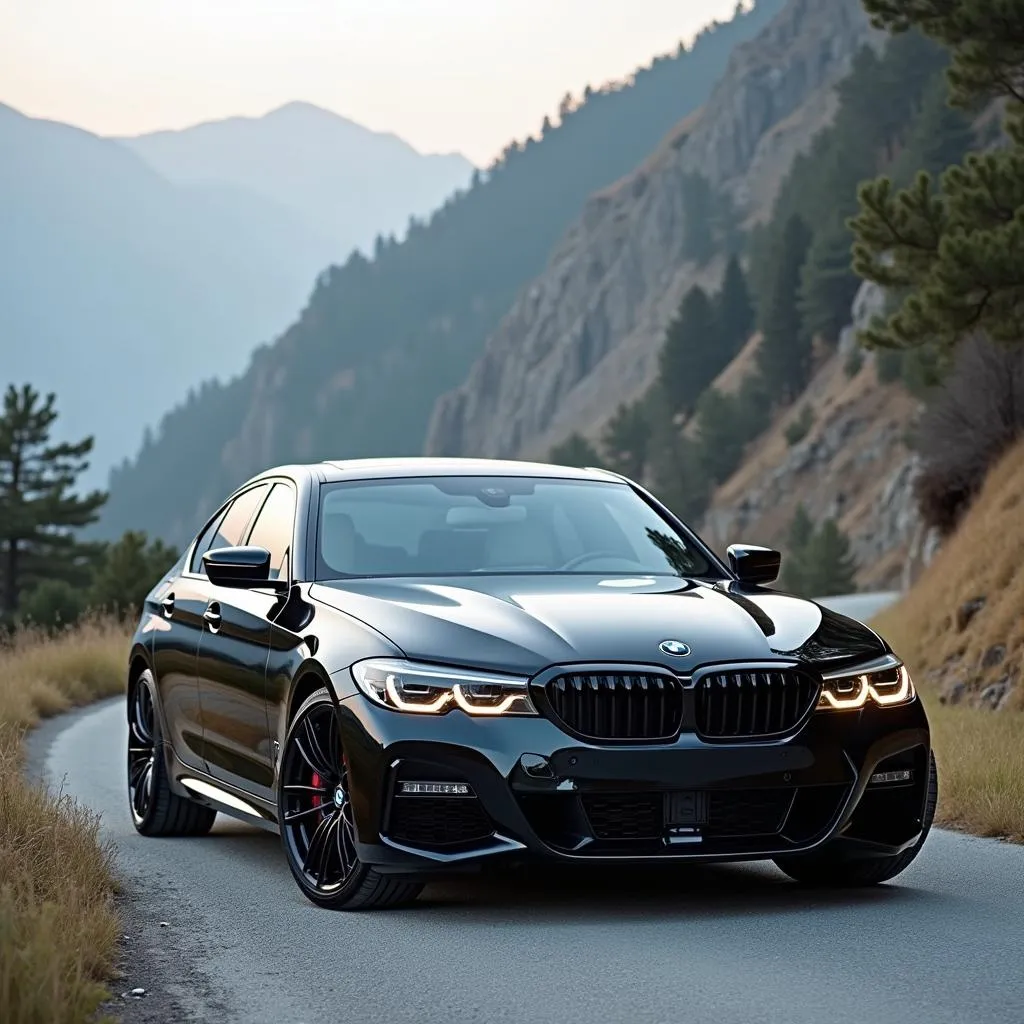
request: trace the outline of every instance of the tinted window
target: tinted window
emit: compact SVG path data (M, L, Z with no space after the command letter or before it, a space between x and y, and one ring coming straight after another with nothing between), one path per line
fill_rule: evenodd
M203 572L201 557L206 550L239 546L241 543L254 512L269 490L269 484L261 484L241 494L234 500L220 520L215 531L211 529L207 530L197 546L192 562L192 571Z
M201 559L203 554L208 550L213 539L216 535L217 528L225 512L221 511L210 523L200 536L194 549L189 567L191 572L198 573L203 571Z
M627 485L613 482L527 478L440 477L436 478L359 481L337 484L322 491L318 533L318 577L420 575L453 575L469 573L563 573L707 575L712 569L690 536L682 535Z
M292 541L295 506L294 493L290 487L279 482L273 488L258 515L247 542L249 545L263 547L271 552L271 564L270 579L277 579L288 575L285 563Z

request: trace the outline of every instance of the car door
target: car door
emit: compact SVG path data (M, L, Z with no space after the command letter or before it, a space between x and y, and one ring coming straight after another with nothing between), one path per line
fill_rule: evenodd
M266 669L274 618L283 606L286 598L267 589L220 588L207 581L209 601L204 612L205 621L198 652L197 674L202 703L204 754L209 773L217 780L269 801L273 799L274 752L266 702ZM295 490L288 481L275 481L242 543L265 548L271 552L270 579L290 579L290 558L296 506Z
M197 570L203 552L210 547L231 504L227 502L209 521L187 554L187 560L179 572L154 594L154 608L148 609L152 615L152 649L153 671L163 713L166 738L178 760L188 767L201 770L205 769L201 712L196 675L196 660L208 596L202 587Z
M257 509L269 490L269 484L263 483L234 496L208 524L191 550L188 564L165 599L164 613L171 629L158 635L154 643L154 662L162 679L158 681L164 701L171 694L176 723L172 728L172 741L174 732L180 734L181 750L179 757L186 765L207 770L204 745L203 706L197 675L197 660L200 642L206 627L204 616L210 601L210 584L202 565L202 555L209 549L237 545L246 533ZM160 646L163 650L162 656L156 652Z

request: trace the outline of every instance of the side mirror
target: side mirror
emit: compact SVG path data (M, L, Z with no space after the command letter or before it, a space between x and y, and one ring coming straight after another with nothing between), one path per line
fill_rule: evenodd
M779 551L759 546L735 544L729 546L727 551L731 567L740 582L755 585L764 585L776 581L780 573L781 555Z
M270 564L271 554L267 549L259 547L228 547L210 550L204 553L202 560L207 576L214 585L239 589L272 586L276 581L270 581Z

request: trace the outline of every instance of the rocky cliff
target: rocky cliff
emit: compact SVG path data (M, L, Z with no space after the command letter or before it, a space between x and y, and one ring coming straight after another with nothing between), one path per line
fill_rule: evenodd
M733 195L753 219L767 212L784 171L834 113L832 87L845 73L855 52L873 36L859 0L792 0L755 40L736 49L725 75L702 110L679 126L644 165L612 188L593 196L555 251L544 274L527 286L489 341L465 383L439 400L433 414L425 448L430 454L544 457L552 444L576 430L593 434L621 401L632 398L651 382L664 329L685 291L695 283L716 287L722 266L714 263L699 271L684 260L683 179L696 171Z
M907 589L931 561L938 546L938 535L923 524L913 492L920 458L906 445L921 407L901 383L879 381L874 353L865 352L855 373L847 360L856 343L856 336L882 308L884 298L877 286L865 282L854 301L850 326L843 331L838 350L819 354L819 364L801 400L785 411L749 449L737 471L715 491L700 528L705 539L723 554L729 543L742 541L786 548L789 525L800 503L816 523L833 517L847 536L858 568L857 580L862 589ZM755 337L713 385L725 393L733 391L750 365L760 337ZM787 431L809 409L812 423L804 438L791 445Z

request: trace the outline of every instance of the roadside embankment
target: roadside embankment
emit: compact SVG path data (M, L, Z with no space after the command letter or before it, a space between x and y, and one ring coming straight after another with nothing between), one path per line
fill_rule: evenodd
M1010 450L991 472L983 489L953 536L948 539L911 591L897 604L880 614L874 623L907 662L929 708L940 771L939 822L986 836L1003 836L1024 843L1024 446L1023 442Z
M0 1015L7 1024L76 1024L90 1017L106 994L103 982L113 971L120 928L113 904L112 850L100 840L98 819L66 796L24 779L21 743L25 730L43 718L118 692L123 687L128 647L128 630L114 620L91 619L55 636L25 630L0 643Z

